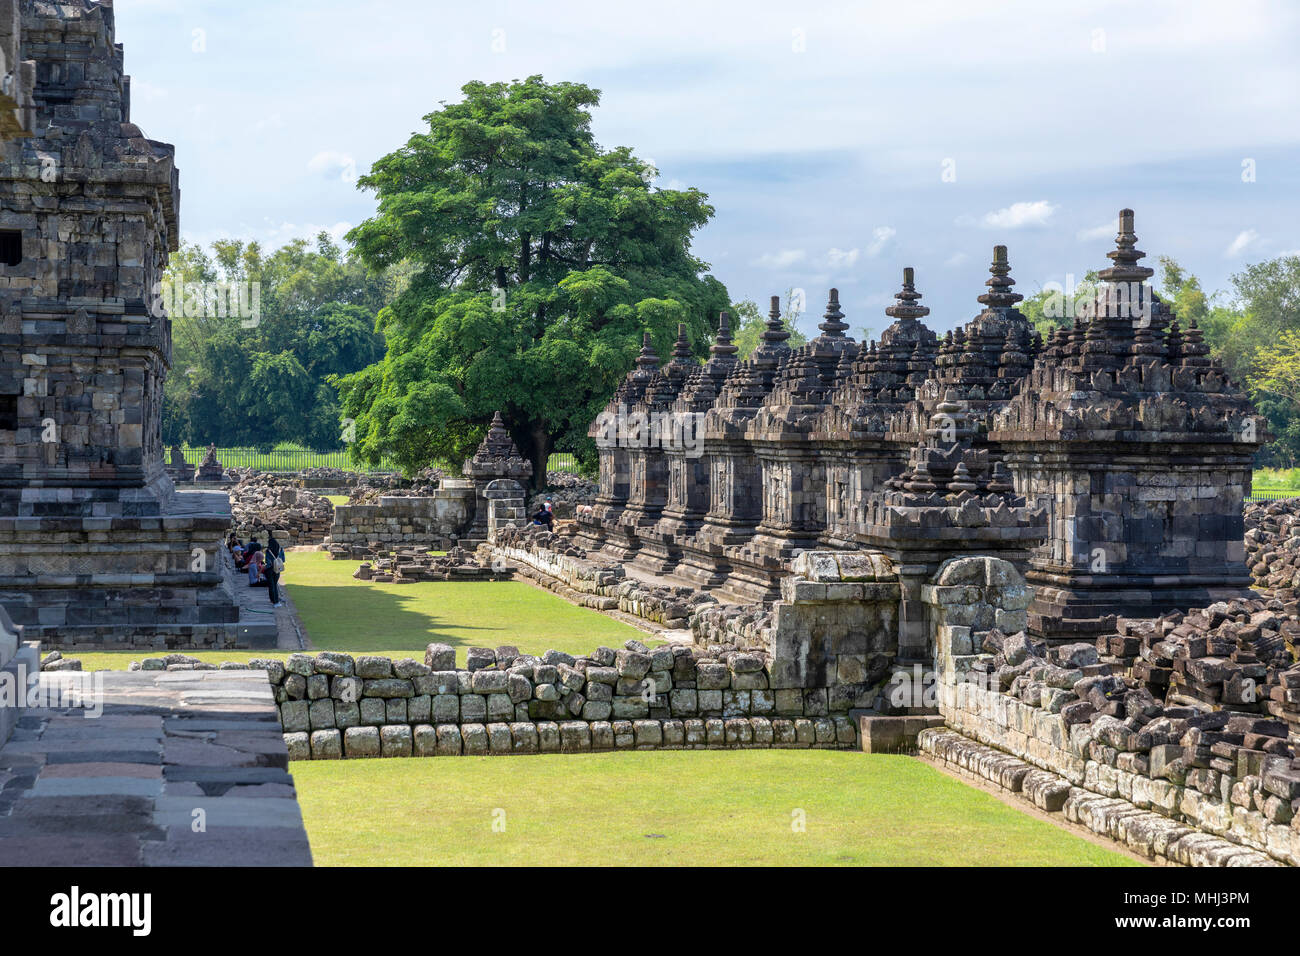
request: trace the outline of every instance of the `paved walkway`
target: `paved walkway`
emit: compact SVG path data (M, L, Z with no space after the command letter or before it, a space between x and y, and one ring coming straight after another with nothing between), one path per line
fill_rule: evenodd
M232 581L232 591L240 607L240 622L264 625L273 625L276 629L275 648L285 650L303 650L311 646L298 621L297 612L289 592L288 582L282 577L281 596L286 606L274 609L270 603L269 593L266 587L249 587L246 573L236 573Z
M66 691L78 681L102 679L102 716L78 707L50 706L27 710L9 742L0 751L0 866L311 865L310 852L270 686L262 675L244 671L101 672L80 676L75 672L42 674L42 689Z

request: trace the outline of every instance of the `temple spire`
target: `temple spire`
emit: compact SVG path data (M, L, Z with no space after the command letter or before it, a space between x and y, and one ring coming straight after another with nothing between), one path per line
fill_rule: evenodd
M903 271L903 278L901 291L895 294L896 304L885 308L885 314L893 318L904 321L911 320L917 320L928 315L930 311L929 307L918 304L923 295L915 290L914 275L914 267L905 267Z
M994 254L990 269L991 277L985 283L990 291L979 296L977 300L990 308L1010 308L1023 299L1023 295L1012 291L1015 282L1010 276L1010 269L1006 245L996 245L994 249Z
M790 338L790 333L785 327L780 307L780 297L774 294L770 299L770 309L766 327L761 337L765 344L775 345L783 343Z
M850 326L843 321L844 315L840 309L838 290L832 287L829 292L828 304L822 322L818 327L827 338L843 338L845 332Z
M672 354L672 363L677 364L686 364L690 362L692 358L692 353L689 340L686 334L686 323L678 323L678 334Z
M1118 230L1115 249L1106 254L1112 261L1113 265L1099 272L1099 277L1106 282L1136 282L1140 283L1154 275L1154 270L1137 264L1146 254L1136 248L1137 237L1134 231L1134 211L1128 208L1120 210L1118 217Z
M643 334L643 344L637 359L636 364L639 369L650 371L657 369L659 362L658 356L653 346L650 333L646 330Z
M732 342L729 311L720 311L717 336L714 343L710 349L710 356L717 358L727 358L735 355L740 350Z

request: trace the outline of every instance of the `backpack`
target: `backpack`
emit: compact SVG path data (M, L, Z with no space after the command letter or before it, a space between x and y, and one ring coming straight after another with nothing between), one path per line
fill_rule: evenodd
M281 548L278 553L271 557L271 569L273 573L278 574L283 573L285 565L283 548Z

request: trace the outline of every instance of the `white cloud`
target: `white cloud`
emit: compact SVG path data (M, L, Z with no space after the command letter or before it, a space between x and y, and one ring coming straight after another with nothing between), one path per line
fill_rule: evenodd
M896 229L889 226L878 226L873 231L873 240L868 246L866 251L867 257L874 257L878 256L885 246L896 234Z
M756 260L755 265L769 268L786 269L806 259L806 252L801 249L790 249L779 251L775 253L766 253Z
M324 150L317 153L308 161L307 168L309 172L328 178L336 175L345 182L355 182L357 178L356 162L351 155L331 150Z
M946 260L945 261L944 265L948 267L954 267L960 265L968 260L969 256L967 253L959 251L955 253Z
M826 258L827 266L833 270L837 269L850 268L857 262L861 251L856 248L849 250L841 250L837 248L831 248L827 253Z
M1017 202L1008 207L985 214L982 218L981 225L986 228L1009 229L1043 226L1047 224L1052 215L1058 207L1045 200L1030 202Z
M1259 240L1259 235L1255 229L1246 229L1239 233L1226 249L1224 255L1230 258L1234 258L1239 256Z
M1079 230L1076 234L1076 238L1080 241L1089 241L1112 238L1118 234L1118 220L1115 219L1094 227Z

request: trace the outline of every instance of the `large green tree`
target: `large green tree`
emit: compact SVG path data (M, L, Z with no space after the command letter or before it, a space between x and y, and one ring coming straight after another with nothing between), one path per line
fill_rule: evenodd
M534 481L541 480L552 448L590 453L584 430L629 369L647 329L664 359L682 322L696 353L703 356L718 311L727 307L726 290L691 252L692 235L714 212L701 191L656 188L654 169L626 148L602 149L592 138L590 109L599 103L599 91L577 83L550 83L535 75L519 82L466 84L463 100L425 116L429 128L377 162L358 185L377 194L378 212L348 235L361 259L374 270L409 263L411 282L378 316L388 349L382 361L338 380L344 413L356 420L355 456L372 463L388 456L409 470L470 455L495 410L501 410L513 439L534 465Z
M173 366L164 388L163 439L168 443L270 446L283 441L297 442L317 450L336 450L342 443L339 400L331 378L363 368L383 355L383 338L374 329L376 314L391 294L394 278L369 274L359 263L349 261L327 234L321 233L313 245L299 238L265 256L257 242L216 241L209 251L187 243L172 258L166 281L180 292L180 302L172 301ZM244 283L246 305L258 305L255 316L233 315L227 305L217 308L200 296Z

